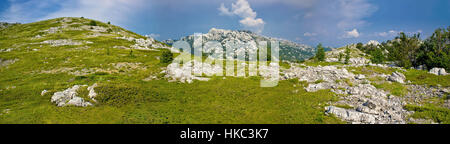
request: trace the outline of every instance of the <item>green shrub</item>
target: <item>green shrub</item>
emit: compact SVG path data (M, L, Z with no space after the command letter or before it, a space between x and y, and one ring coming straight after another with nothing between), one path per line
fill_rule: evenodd
M124 105L133 103L142 100L143 98L139 93L141 92L140 91L139 87L130 85L128 84L105 84L99 86L95 88L95 91L99 94L96 98L97 102L102 105L106 105L115 106L119 107Z
M377 48L371 52L371 57L372 55L371 60L372 63L380 64L384 62L384 58L385 59L381 49Z
M167 64L172 62L173 60L173 54L172 52L168 50L164 50L162 54L160 59L160 63L162 63Z
M89 24L91 26L97 26L97 22L93 20L91 20Z

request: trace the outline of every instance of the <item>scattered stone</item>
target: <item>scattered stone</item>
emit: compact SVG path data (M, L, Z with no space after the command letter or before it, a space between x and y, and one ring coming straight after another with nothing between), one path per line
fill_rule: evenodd
M73 45L77 45L90 44L93 42L87 41L83 41L85 42L79 41L74 41L70 39L61 39L59 40L47 40L40 43L43 44L50 44L52 46L58 46Z
M44 96L48 91L47 90L43 90L41 93L41 96Z
M308 92L315 92L319 90L326 89L330 89L331 87L331 85L327 83L321 83L317 84L309 84L307 88L305 90Z
M10 52L15 49L11 48L8 48L6 49L0 49L0 52Z
M373 103L369 101L367 101L367 102L362 105L365 106L366 106L370 108L371 109L375 109L376 107L377 106Z
M363 75L361 74L358 75L356 75L355 78L360 80L365 79L367 78Z
M4 109L4 110L0 112L0 116L4 114L9 114L11 110L9 109Z
M392 76L389 76L387 80L394 82L397 82L403 84L405 83L406 78L402 73L398 72L394 72L390 75Z

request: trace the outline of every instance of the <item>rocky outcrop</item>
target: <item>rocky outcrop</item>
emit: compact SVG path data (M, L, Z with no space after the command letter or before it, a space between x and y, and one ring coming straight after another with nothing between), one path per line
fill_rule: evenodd
M349 87L345 90L343 94L349 95L344 97L339 101L335 103L339 104L343 104L352 106L355 108L351 109L337 108L332 106L326 107L326 113L331 113L344 120L354 124L403 124L407 122L406 119L408 115L413 113L403 109L403 107L405 104L401 99L397 97L388 96L387 97L388 93L377 89L373 86L369 84L360 84L354 87Z
M357 75L347 71L344 67L329 66L321 67L322 66L314 67L298 67L291 64L291 68L284 71L281 79L290 79L297 78L301 81L305 81L309 83L305 90L308 92L313 92L324 89L329 89L336 94L343 95L340 100L334 103L330 106L326 107L326 114L332 114L350 123L359 124L398 124L407 123L407 116L412 113L402 108L406 104L400 97L390 96L389 92L377 88L369 83L367 76L361 74ZM403 74L399 73L394 73L393 76L397 81L404 80ZM334 106L332 105L347 105L353 107L347 109Z
M444 68L434 68L430 70L429 73L436 75L447 75L447 74Z
M397 82L403 84L405 83L406 78L402 73L398 72L394 72L386 79L393 82Z
M79 106L84 107L93 105L89 102L85 102L83 98L77 96L77 90L82 87L87 85L76 85L71 88L69 88L63 91L54 93L54 94L51 98L51 102L55 103L56 105L60 107L72 105L75 106Z
M128 41L132 41L136 44L129 46L134 49L145 50L154 50L154 48L164 49L168 49L173 53L177 53L181 52L179 50L169 46L163 45L163 44L158 42L154 39L150 37L151 38L142 39L144 38L137 38L124 36L122 37L118 37L115 39L123 39Z
M380 45L380 42L379 42L375 40L371 40L367 42L364 46L372 45L376 46Z
M89 86L87 85L76 85L63 91L58 92L54 93L52 97L51 98L51 102L55 103L56 105L60 107L69 106L76 106L83 107L92 106L93 104L84 100L83 98L79 97L77 92L80 88ZM96 102L94 98L98 95L97 94L94 89L94 88L98 86L96 83L91 86L90 85L87 89L89 92L88 97L94 101L95 102ZM43 92L46 91L45 89Z
M258 42L263 41L269 42L274 41L278 41L280 49L279 54L280 52L280 59L290 61L303 60L311 57L314 55L315 49L312 47L307 45L295 43L287 40L280 39L267 37L256 34L249 31L237 31L212 28L208 33L202 34L196 34L180 38L179 40L189 42L192 48L196 37L197 38L201 37L202 46L203 45L211 41L216 41L222 44L222 46L227 47L226 44L229 43L238 44L236 45L242 44L243 46L234 47L233 52L236 53L246 53L244 52L250 53L257 52L257 47L256 46ZM167 43L170 44L174 42L179 41L177 40L168 40ZM213 51L206 47L205 51ZM210 48L214 50L214 47Z

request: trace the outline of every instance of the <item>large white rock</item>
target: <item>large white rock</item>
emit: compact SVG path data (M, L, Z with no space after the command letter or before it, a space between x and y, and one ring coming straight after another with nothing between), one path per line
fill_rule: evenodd
M61 107L70 105L86 107L92 105L91 103L83 101L85 100L77 96L77 90L81 87L85 86L86 85L79 86L81 85L76 85L71 88L69 88L63 91L54 93L54 94L51 98L51 102L55 103L56 105Z
M98 94L95 92L94 88L98 86L96 82L94 85L93 83L93 85L88 87L87 89L89 92L88 97L92 99L94 101L96 101L95 98Z
M402 73L398 72L393 72L388 78L387 80L394 82L396 82L404 84L406 79L406 78Z
M430 70L429 73L431 73L437 75L447 75L447 74L444 68L434 68Z
M368 124L375 124L376 122L376 118L372 115L361 112L358 112L354 110L348 110L346 109L333 106L328 106L330 107L326 107L326 113L330 113L346 121L357 124L359 123Z

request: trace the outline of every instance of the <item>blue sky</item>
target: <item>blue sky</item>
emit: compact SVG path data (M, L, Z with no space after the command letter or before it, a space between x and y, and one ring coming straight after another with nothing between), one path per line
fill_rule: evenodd
M316 45L320 42L327 46L338 47L349 43L364 42L371 40L385 41L394 37L397 33L402 31L410 34L420 32L423 38L429 36L437 28L450 26L450 0L445 0L0 0L0 21L27 23L52 18L67 16L91 18L115 24L143 35L153 35L157 40L175 39L196 33L206 33L212 28L218 28L235 30L248 29L266 36L281 38L310 45Z

